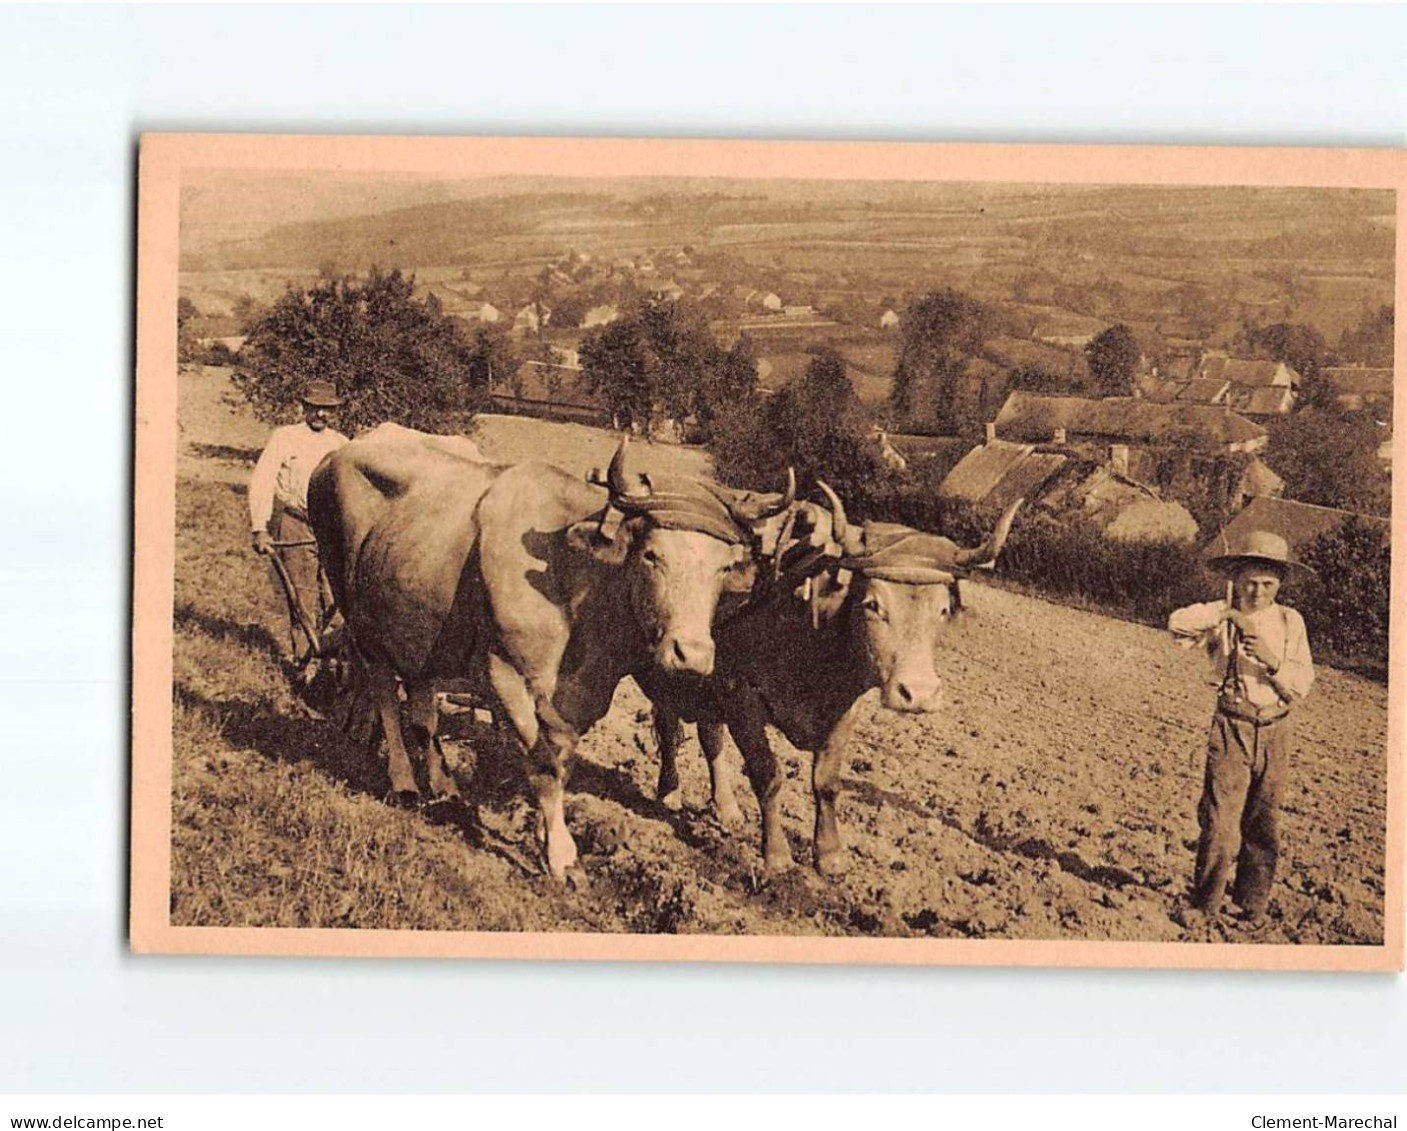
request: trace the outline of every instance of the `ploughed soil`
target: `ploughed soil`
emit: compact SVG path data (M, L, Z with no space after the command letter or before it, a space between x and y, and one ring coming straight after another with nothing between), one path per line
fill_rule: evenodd
M934 715L895 716L867 696L846 765L839 814L851 864L843 878L823 879L811 869L810 757L774 736L786 773L782 802L797 868L781 877L762 874L754 805L734 747L727 745L746 825L725 831L708 808L708 775L692 733L679 754L685 809L670 813L653 797L657 766L643 695L627 680L607 717L582 740L567 811L583 860L575 884L553 885L539 867L521 760L511 743L471 709L445 717L446 747L465 799L408 810L387 803L385 766L305 705L280 666L285 628L267 567L249 551L244 484L267 430L227 399L227 373L198 367L182 374L175 615L172 920L177 924L960 937L1023 939L1379 943L1384 917L1387 693L1382 685L1322 666L1312 696L1296 711L1297 751L1283 809L1283 849L1267 926L1251 936L1222 920L1191 921L1180 910L1192 863L1205 740L1213 694L1198 660L1156 630L972 582L939 657L946 702ZM484 417L476 436L490 458L546 457L578 471L609 458L611 436L576 426ZM638 444L644 466L688 472L707 467L702 452Z

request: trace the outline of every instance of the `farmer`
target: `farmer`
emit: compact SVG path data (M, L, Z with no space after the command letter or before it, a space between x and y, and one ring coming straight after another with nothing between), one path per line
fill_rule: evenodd
M1181 644L1203 648L1220 691L1211 725L1203 790L1198 811L1200 832L1191 897L1191 906L1214 916L1220 912L1227 879L1235 866L1234 898L1242 924L1253 931L1263 924L1278 853L1278 804L1288 776L1292 744L1292 705L1307 695L1315 678L1306 631L1300 613L1276 602L1282 584L1290 573L1312 572L1291 558L1285 539L1266 531L1253 531L1207 563L1229 579L1229 599L1181 608L1169 615L1168 628Z
M328 453L348 443L347 437L329 427L330 411L342 403L330 381L311 380L302 396L303 422L275 429L256 465L249 484L248 497L254 551L262 555L277 554L304 610L319 628L332 602L320 572L316 547L306 514L308 481L313 470ZM315 642L309 639L300 655L299 636L307 637L290 594L276 576L276 589L287 604L290 622L290 660L296 667L313 654Z

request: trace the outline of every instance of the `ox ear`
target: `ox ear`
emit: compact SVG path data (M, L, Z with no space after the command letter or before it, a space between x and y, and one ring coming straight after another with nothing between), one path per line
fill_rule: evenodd
M739 544L734 546L732 560L723 578L723 591L731 593L746 593L751 591L754 586L757 568L755 560L747 545Z
M614 537L608 537L602 532L599 522L592 520L584 520L567 527L566 538L569 547L576 552L589 553L598 560L608 564L617 565L624 561L630 540L624 524L618 527Z

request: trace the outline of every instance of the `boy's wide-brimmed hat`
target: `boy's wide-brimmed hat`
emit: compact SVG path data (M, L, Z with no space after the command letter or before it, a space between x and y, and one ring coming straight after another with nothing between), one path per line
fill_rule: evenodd
M1316 572L1294 558L1285 539L1269 531L1252 530L1232 542L1222 537L1221 553L1207 559L1207 567L1224 574L1234 574L1244 567L1259 564L1271 565L1287 573L1305 577Z
M324 380L312 380L306 387L301 398L303 403L316 407L335 407L340 405L344 402L338 395L332 383Z

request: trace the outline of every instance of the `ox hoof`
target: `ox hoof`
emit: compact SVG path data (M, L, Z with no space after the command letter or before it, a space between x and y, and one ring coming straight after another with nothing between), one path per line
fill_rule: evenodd
M659 796L659 802L665 809L676 813L682 811L683 805L682 790L677 787L672 790Z
M568 838L565 846L549 845L546 857L548 873L553 880L559 883L569 883L573 887L577 886L576 880L571 877L578 864L578 856L575 844Z
M815 860L815 867L817 872L826 877L835 878L843 875L849 870L851 862L848 852L843 849L838 849L827 852L817 852Z
M791 870L795 864L788 847L783 846L779 848L769 848L764 855L764 869L768 875L781 875Z
M744 821L743 816L735 801L720 805L716 800L712 807L714 815L720 826L727 831L734 831L741 827Z
M406 789L397 789L393 787L387 794L385 799L387 804L396 807L410 809L418 808L421 800L421 796L418 790Z
M457 784L450 782L437 786L434 790L432 799L434 803L457 802L461 800L461 794Z

